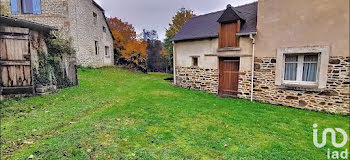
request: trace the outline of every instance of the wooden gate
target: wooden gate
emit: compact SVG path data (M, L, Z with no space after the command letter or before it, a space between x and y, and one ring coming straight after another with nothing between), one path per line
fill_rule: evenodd
M224 96L236 96L238 92L238 88L239 70L239 62L240 64L239 58L219 58L219 95Z
M34 89L32 80L31 67L31 62L29 38L29 29L25 28L9 27L0 27L0 62L0 91L1 95L22 94L34 93Z

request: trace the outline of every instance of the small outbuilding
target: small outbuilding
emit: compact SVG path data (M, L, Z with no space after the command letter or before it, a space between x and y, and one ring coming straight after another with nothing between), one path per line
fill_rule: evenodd
M69 50L69 42L55 38L53 33L56 29L53 27L37 23L1 15L0 19L0 95L1 99L5 97L16 95L24 95L43 94L55 91L58 88L62 88L76 85L78 84L76 67L74 50Z

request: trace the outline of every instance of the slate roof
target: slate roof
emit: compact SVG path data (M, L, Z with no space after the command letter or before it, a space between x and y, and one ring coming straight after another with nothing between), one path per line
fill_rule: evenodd
M27 28L38 31L49 32L53 30L57 30L57 29L51 26L46 25L30 21L16 18L4 15L0 15L0 17L1 25L5 25L14 27L18 27Z
M190 18L189 20L175 36L171 40L176 42L177 41L196 40L201 39L216 38L218 37L219 23L216 21L221 17L225 10L220 11L211 13ZM254 2L245 5L234 7L234 9L245 22L242 24L240 32L237 34L242 34L247 33L256 32L257 18L257 14L258 2Z

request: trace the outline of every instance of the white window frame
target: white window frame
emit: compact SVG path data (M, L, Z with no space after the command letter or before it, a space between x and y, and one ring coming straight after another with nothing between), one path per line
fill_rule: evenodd
M284 54L283 69L283 84L303 85L310 86L315 86L318 84L319 74L318 76L320 65L320 53L306 53L304 54ZM304 56L307 55L317 55L317 66L316 77L316 81L313 82L309 81L304 81L302 80L304 63ZM285 64L286 64L285 60L287 55L297 56L298 57L297 66L297 76L295 81L289 80L285 80Z
M303 88L304 87L308 88L310 87L314 88L323 89L327 87L328 71L330 48L329 46L305 46L301 47L297 47L279 48L278 47L277 52L275 76L275 86L288 85L292 84L291 85ZM318 59L318 67L317 78L316 83L305 82L301 83L297 83L293 82L289 83L284 81L284 73L285 59L285 55L289 55L287 54L319 54Z

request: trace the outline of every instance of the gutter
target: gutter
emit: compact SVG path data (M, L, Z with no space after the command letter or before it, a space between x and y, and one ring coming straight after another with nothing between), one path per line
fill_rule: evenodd
M258 33L256 32L248 32L246 33L236 33L236 36L248 36L255 35Z
M176 52L175 45L175 41L172 41L173 47L173 74L174 80L173 81L173 85L176 85L177 84L176 77L176 67L175 69L176 65Z
M213 36L200 37L196 37L184 39L174 39L174 38L169 41L176 42L191 41L198 40L202 40L211 39L218 38L218 35L211 35ZM251 34L255 35L258 33L256 32L248 32L244 33L236 33L236 36L250 36Z
M253 36L253 34L252 32L249 36L252 41L252 57L251 68L252 66L251 70L252 74L251 72L251 96L250 100L253 101L254 87L254 69L255 53L255 40ZM256 36L256 31L255 34Z

